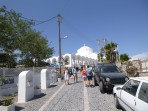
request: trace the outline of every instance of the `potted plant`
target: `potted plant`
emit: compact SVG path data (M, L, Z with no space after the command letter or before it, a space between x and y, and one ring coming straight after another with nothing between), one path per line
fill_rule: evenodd
M15 105L13 103L13 98L7 98L3 100L0 100L0 111L15 111Z

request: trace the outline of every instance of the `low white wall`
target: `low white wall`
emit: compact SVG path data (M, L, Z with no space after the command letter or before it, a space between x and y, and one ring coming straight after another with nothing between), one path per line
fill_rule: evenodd
M13 95L18 92L18 88L17 84L18 80L18 77L12 77L10 78L14 78L14 83L11 84L7 83L9 84L5 84L1 86L0 87L0 96L6 96ZM6 76L6 78L7 78L7 77Z
M18 92L18 87L19 85L18 80L19 82L18 77L13 77L14 79L14 83L12 84L6 84L2 86L0 86L0 96L4 96L13 95ZM48 84L47 82L49 88L50 83L51 84L53 84L57 82L57 77L54 69L48 69L48 74L46 75L50 78L48 78ZM33 87L37 86L41 86L41 74L39 73L33 73Z
M14 84L8 85L7 86L9 86L9 87L3 87L4 86L0 87L0 96L9 96L9 95L11 96L11 95L13 95L18 92L18 88L17 85ZM6 86L6 85L5 86Z

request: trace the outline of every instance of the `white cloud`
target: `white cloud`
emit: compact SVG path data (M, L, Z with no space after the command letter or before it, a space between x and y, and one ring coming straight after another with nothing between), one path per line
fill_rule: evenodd
M143 52L145 53L138 54L130 57L132 58L130 59L131 61L134 60L143 60L148 59L148 52Z

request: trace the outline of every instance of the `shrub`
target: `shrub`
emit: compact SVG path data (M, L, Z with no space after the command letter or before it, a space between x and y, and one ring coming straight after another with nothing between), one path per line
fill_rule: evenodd
M128 76L133 77L138 76L138 72L136 71L139 69L135 68L137 67L131 66L127 68L126 71L128 75Z
M8 106L13 104L13 98L7 98L7 99L0 101L0 106Z

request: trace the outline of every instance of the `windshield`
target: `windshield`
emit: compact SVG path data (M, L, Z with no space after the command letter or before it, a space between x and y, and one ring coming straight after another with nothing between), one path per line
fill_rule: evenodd
M118 67L114 66L102 66L101 69L101 73L120 73L121 71Z

